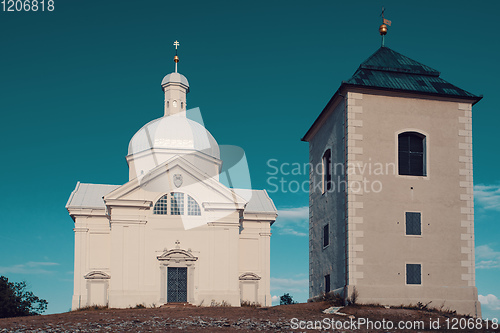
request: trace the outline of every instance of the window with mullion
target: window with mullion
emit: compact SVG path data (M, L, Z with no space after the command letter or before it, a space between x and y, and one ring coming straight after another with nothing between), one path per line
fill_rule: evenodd
M166 193L164 196L163 196L155 203L153 211L153 214L160 215L166 215L167 213L167 203L168 201Z
M187 195L188 199L188 215L196 216L200 216L201 215L201 211L199 206L197 202L189 195Z
M169 194L171 199L170 203L171 205L171 209L170 211L171 215L184 215L184 193L177 192L173 192Z
M414 132L405 132L398 135L398 158L399 174L401 175L426 176L425 155L425 145L426 141L424 135Z

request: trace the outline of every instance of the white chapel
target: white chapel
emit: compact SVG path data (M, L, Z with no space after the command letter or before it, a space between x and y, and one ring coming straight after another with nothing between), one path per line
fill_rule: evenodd
M276 208L265 190L234 189L224 185L219 179L223 163L221 159L219 146L213 137L199 122L189 119L186 101L189 85L187 78L176 71L179 58L175 55L175 71L165 76L161 84L165 97L164 116L145 124L131 139L126 158L129 169L129 181L122 185L86 184L78 182L68 201L66 207L74 222L75 244L73 309L94 305L107 305L112 308L133 307L137 305L158 306L167 303L185 303L208 306L213 302L225 302L237 307L244 301L265 306L271 305L270 284L270 229L277 216Z

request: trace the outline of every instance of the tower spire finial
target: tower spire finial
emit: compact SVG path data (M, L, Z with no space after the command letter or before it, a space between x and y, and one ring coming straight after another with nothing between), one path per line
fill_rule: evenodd
M177 40L173 43L174 47L175 45L176 53L174 57L175 67L175 73L177 73L177 65L179 61L179 56L178 58L177 51L178 47L180 44Z
M379 28L379 32L382 37L382 45L380 46L384 47L385 45L385 35L387 34L387 30L388 30L387 26L391 26L392 21L385 19L384 15L385 9L386 8L382 7L382 11L380 15L382 18L382 24Z

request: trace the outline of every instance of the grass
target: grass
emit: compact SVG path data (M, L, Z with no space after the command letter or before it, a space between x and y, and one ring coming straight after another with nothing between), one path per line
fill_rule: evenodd
M249 307L254 308L261 307L261 304L257 302L243 301L241 303L241 307Z
M390 308L394 308L406 309L417 310L421 310L429 312L433 312L448 315L455 315L457 314L455 310L451 310L448 308L444 308L444 302L439 308L428 306L433 302L431 301L427 303L425 303L417 302L415 305L411 303L408 305L402 305L394 307L394 306Z
M227 302L224 299L222 302L218 302L213 299L211 302L210 307L231 307L231 304Z
M87 306L83 307L73 310L74 311L97 311L109 309L108 308L107 304L106 306L90 305L92 306Z
M331 292L327 292L329 293L323 293L319 296L314 298L311 302L321 302L325 301L329 303L332 306L344 306L345 302L343 298L340 294Z

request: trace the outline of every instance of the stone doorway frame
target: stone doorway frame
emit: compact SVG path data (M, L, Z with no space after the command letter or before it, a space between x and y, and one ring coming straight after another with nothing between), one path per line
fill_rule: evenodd
M167 267L187 267L187 303L194 303L194 271L198 257L193 256L191 252L181 249L174 249L168 250L156 258L160 261L160 303L165 304L167 303Z

